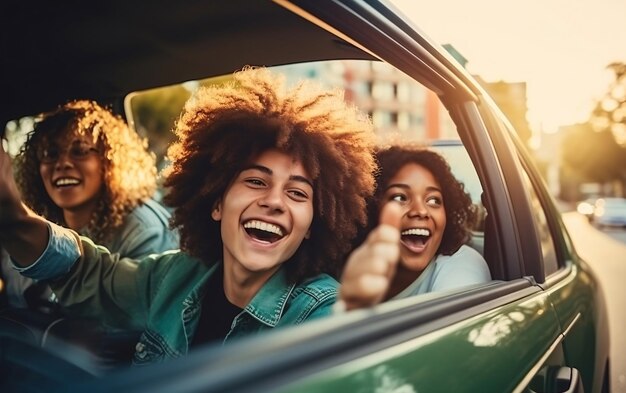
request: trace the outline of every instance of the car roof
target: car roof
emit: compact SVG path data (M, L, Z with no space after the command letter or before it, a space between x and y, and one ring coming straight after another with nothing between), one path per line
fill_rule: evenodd
M2 34L1 51L3 58L0 84L3 104L0 108L1 120L6 121L46 111L70 99L92 98L104 103L120 102L129 92L234 72L245 64L270 66L298 62L339 58L374 59L371 55L338 38L271 0L244 0L210 1L181 0L177 1L113 0L86 4L80 1L51 2L46 0L3 0L0 15ZM249 40L249 30L255 31L256 40Z

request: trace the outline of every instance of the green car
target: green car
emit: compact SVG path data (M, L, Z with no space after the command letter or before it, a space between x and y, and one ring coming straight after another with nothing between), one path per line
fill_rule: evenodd
M180 392L609 392L609 336L605 303L599 282L577 254L549 192L517 132L480 85L446 49L434 42L385 0L308 0L148 1L114 0L99 3L4 0L2 7L2 122L13 124L71 98L91 98L111 104L136 126L147 124L145 106L157 86L163 95L203 83L212 83L247 65L262 65L282 71L291 79L311 78L346 90L346 98L370 115L381 137L398 133L410 139L429 143L448 157L454 173L464 182L481 214L470 245L484 255L494 280L487 284L445 293L420 295L241 340L227 345L208 345L177 361L140 368L121 367L106 373L95 372L86 358L74 356L69 344L35 337L36 345L18 341L7 332L0 332L0 391ZM10 377L21 374L32 376L17 382Z

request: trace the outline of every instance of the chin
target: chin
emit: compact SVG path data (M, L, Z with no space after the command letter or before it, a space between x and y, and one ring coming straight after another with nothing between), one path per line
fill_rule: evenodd
M274 260L268 261L258 258L256 258L251 261L241 263L246 269L252 272L262 272L270 270L276 267L281 265L281 263Z

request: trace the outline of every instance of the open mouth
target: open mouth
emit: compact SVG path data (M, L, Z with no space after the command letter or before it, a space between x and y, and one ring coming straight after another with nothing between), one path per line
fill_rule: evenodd
M60 178L54 181L54 186L59 188L77 185L81 182L77 179L73 178Z
M243 226L249 236L259 241L269 243L273 243L278 241L284 237L287 231L275 224L268 223L263 221L255 220L251 220L244 223Z
M401 242L408 248L412 251L417 252L423 251L431 236L430 230L423 228L411 228L405 230L401 232Z

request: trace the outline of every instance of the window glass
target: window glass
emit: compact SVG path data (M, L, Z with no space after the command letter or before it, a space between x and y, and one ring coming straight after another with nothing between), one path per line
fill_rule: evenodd
M543 260L544 270L546 277L558 270L558 263L555 246L555 243L550 230L547 217L545 213L544 208L534 187L527 173L523 170L523 178L526 185L525 189L529 195L532 206L532 210L537 231L541 245Z
M372 97L376 100L394 100L394 86L391 82L384 81L373 82L372 89Z
M460 142L448 141L444 142L435 142L433 148L439 152L445 157L449 164L455 177L464 185L464 189L470 196L477 214L476 221L472 224L473 238L473 242L477 243L482 236L484 236L484 225L487 212L482 202L482 195L483 189L474 166L465 148ZM477 244L475 248L481 249L482 241L480 246Z
M387 128L391 127L393 124L393 120L390 112L383 110L377 110L373 112L372 119L375 127L380 129Z
M360 60L337 60L331 61L314 62L280 66L273 69L284 74L290 83L296 83L304 78L312 79L327 86L343 89L346 99L371 116L376 126L376 132L384 138L395 136L399 136L406 140L421 142L443 139L458 139L456 128L447 111L436 95L413 79L386 63ZM224 76L196 81L192 81L177 85L134 93L128 96L125 104L126 114L130 124L141 134L148 137L151 149L156 153L160 167L166 165L163 159L167 146L174 140L171 131L184 103L196 89L203 86L226 81L231 77Z
M371 117L380 141L384 141L391 138L430 144L447 158L454 174L463 183L479 213L477 222L473 224L476 239L481 239L485 212L481 202L482 188L474 167L464 147L458 138L456 126L436 94L389 64L362 60L336 60L279 66L272 69L285 75L289 84L295 84L304 79L312 79L328 87L343 89L345 98ZM164 158L167 147L174 139L171 131L184 103L196 89L202 86L223 83L231 78L227 75L132 94L125 100L128 122L140 133L148 137L150 148L156 153L160 169L167 165Z

